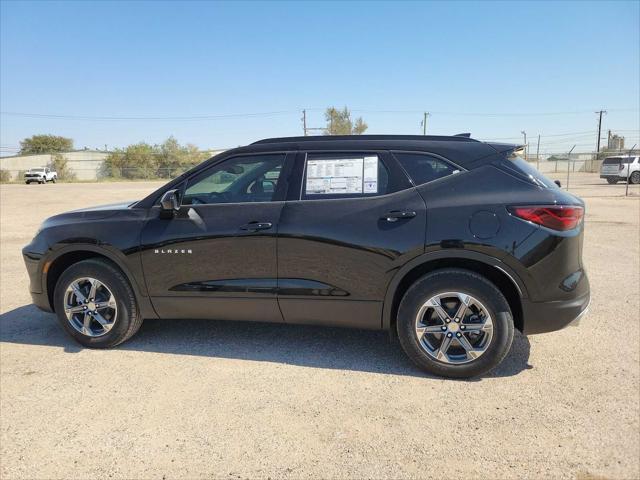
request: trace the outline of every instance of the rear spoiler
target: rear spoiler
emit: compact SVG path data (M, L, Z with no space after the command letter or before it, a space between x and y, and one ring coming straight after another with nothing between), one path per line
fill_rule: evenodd
M525 149L525 145L518 144L496 143L491 143L487 142L488 145L495 149L497 153L503 153L516 152L521 151Z

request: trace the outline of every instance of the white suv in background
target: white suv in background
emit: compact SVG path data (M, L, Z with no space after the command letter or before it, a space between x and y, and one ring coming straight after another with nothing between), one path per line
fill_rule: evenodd
M600 178L605 178L609 184L614 184L621 180L626 181L628 177L631 184L640 184L640 157L636 156L624 155L622 156L618 156L608 157L603 160L600 171Z

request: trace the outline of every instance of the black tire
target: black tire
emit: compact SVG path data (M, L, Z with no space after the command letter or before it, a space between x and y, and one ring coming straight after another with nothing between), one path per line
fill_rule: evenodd
M634 171L630 176L630 183L635 184L640 184L640 171Z
M51 183L56 183L56 177L53 177L51 181L53 182Z
M397 326L398 336L402 347L411 360L419 367L425 371L435 375L453 378L468 378L484 374L500 364L510 350L514 334L514 328L511 310L505 297L495 285L482 276L473 272L461 269L444 269L429 273L414 283L405 294L398 309ZM421 345L415 330L416 318L420 309L426 301L435 295L443 292L458 292L473 296L486 307L493 323L493 337L483 354L467 363L455 364L442 362L429 355Z
M134 292L128 280L120 269L114 264L104 259L87 259L74 264L65 270L57 281L54 293L54 309L62 326L77 342L86 347L93 348L110 348L124 342L133 336L139 329L143 321L138 308ZM107 286L115 297L117 308L117 314L112 328L104 335L93 337L84 334L75 329L68 320L64 311L65 293L70 284L75 280L82 277L95 278Z
M609 184L616 184L618 183L618 179L611 178L607 178L608 185Z

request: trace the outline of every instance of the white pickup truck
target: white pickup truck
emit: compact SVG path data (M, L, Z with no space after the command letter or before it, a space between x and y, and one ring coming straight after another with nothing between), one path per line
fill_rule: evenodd
M44 183L51 182L55 183L57 179L57 172L54 171L47 167L40 167L38 168L33 168L24 173L24 177L25 183L28 184L35 182L42 184Z

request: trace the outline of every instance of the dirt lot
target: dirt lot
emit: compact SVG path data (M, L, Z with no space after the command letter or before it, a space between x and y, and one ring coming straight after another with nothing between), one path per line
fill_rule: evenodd
M633 186L634 198L623 198L625 185L608 186L595 175L574 175L575 192L587 200L585 257L593 293L592 308L579 327L528 338L517 336L511 353L499 369L477 381L452 381L425 376L410 364L397 345L390 344L385 333L279 325L184 321L147 321L133 340L112 351L83 350L61 331L54 316L32 308L20 252L45 216L84 206L137 198L157 187L152 183L61 184L41 186L1 185L0 400L1 415L0 476L4 478L246 478L331 478L636 478L640 477L639 360L640 190Z

